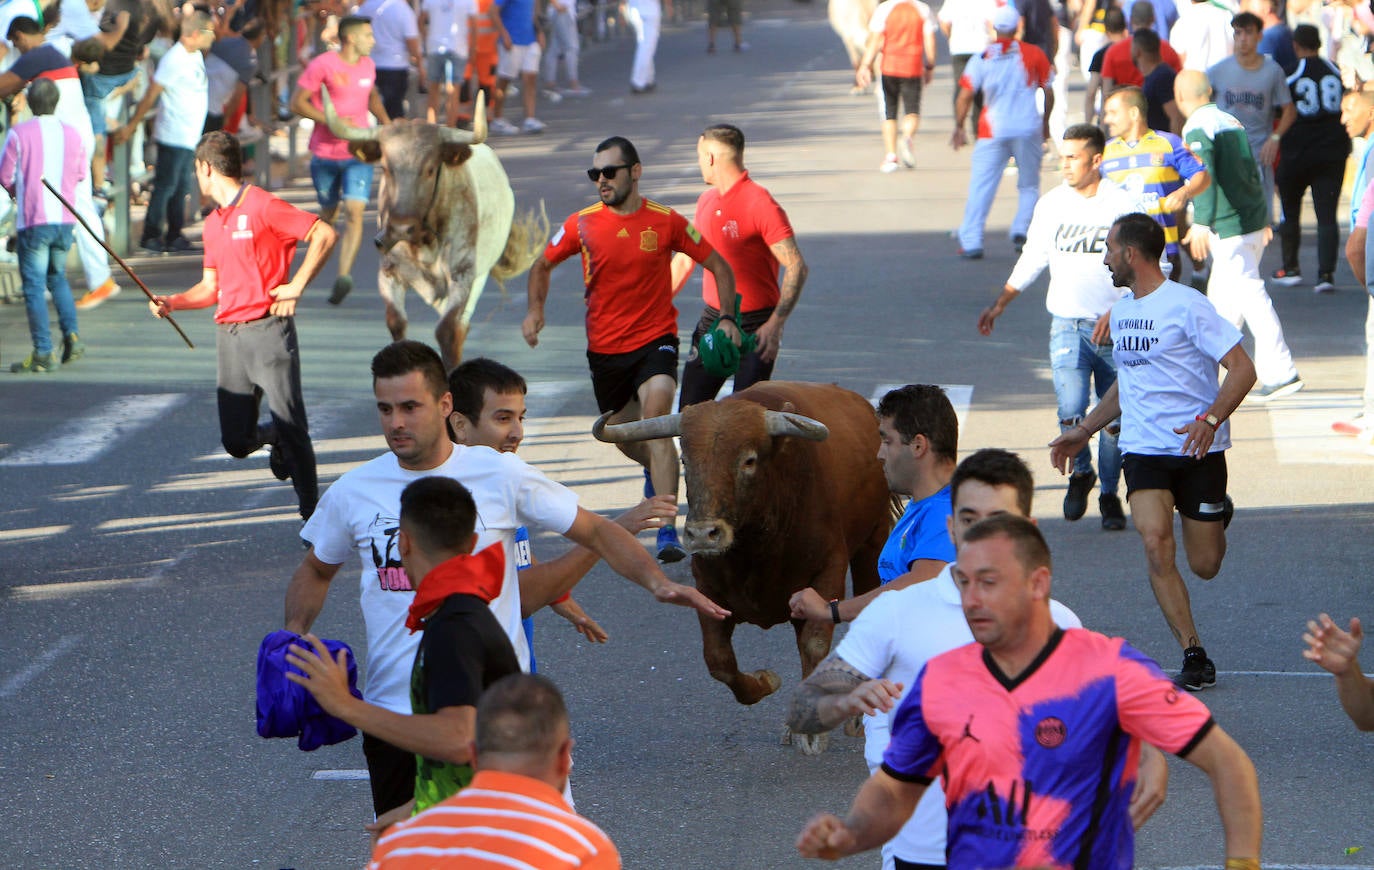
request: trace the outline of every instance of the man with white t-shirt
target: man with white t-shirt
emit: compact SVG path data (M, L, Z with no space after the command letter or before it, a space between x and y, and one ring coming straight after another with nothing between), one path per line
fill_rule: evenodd
M940 28L948 42L953 79L958 82L971 58L982 53L990 43L989 32L991 17L996 8L995 0L961 0L957 2L944 2L936 16ZM979 92L974 94L971 114L975 127L982 110L982 96ZM959 90L956 86L951 101L957 110Z
M931 658L974 641L948 564L934 579L880 597L863 611L838 646L801 685L793 699L787 725L796 733L823 733L862 712L865 716L865 759L872 771L880 765L889 737L890 715L902 693ZM946 522L955 546L961 545L964 531L983 518L1002 513L1030 518L1034 481L1030 471L1019 457L1003 449L982 449L962 461L951 479L953 514ZM945 866L946 815L941 787L937 782L920 801L912 817L882 849L884 870L912 870ZM1132 799L1132 819L1138 828L1161 803L1167 783L1167 766L1157 750L1142 753L1142 775ZM1057 601L1050 601L1055 623L1062 628L1082 627L1077 615Z
M1206 580L1218 575L1226 549L1225 529L1235 510L1227 493L1226 451L1231 445L1228 420L1255 381L1255 366L1241 344L1241 334L1201 293L1164 277L1159 261L1165 245L1163 229L1149 216L1139 212L1121 217L1110 228L1104 260L1116 285L1132 290L1112 307L1110 322L1118 380L1084 420L1051 442L1051 461L1062 473L1095 433L1120 417L1123 466L1134 523L1144 542L1152 590L1170 628L1185 653L1178 684L1191 692L1215 685L1216 669L1199 640L1187 589L1175 563L1174 510L1182 516L1184 549L1192 572ZM1218 364L1228 369L1224 384L1218 385Z
M978 330L984 337L992 334L997 317L1048 267L1051 273L1045 305L1052 315L1049 348L1061 432L1077 424L1087 412L1092 385L1100 398L1116 380L1108 322L1110 308L1123 294L1100 264L1107 233L1117 217L1142 209L1139 199L1100 175L1105 136L1097 125L1081 124L1068 128L1059 149L1064 183L1043 195L1036 205L1025 248L998 298L979 315ZM1122 531L1127 523L1117 493L1121 462L1117 441L1120 424L1112 424L1099 436L1098 455L1101 487L1099 501L1102 528ZM1093 471L1091 450L1086 447L1076 458L1063 506L1064 518L1075 522L1085 514L1089 492L1100 477Z
M1169 40L1182 61L1183 69L1205 72L1217 63L1231 56L1233 48L1232 10L1216 0L1192 0L1192 2L1177 2L1179 18L1170 31Z
M578 506L576 495L512 455L487 448L458 446L450 442L445 423L453 407L441 358L434 350L418 342L400 340L382 349L372 361L373 384L380 418L390 452L344 474L326 492L300 535L311 546L286 591L285 628L301 635L309 631L322 608L332 580L355 550L362 560L361 605L367 634L366 699L396 713L410 713L409 677L418 641L404 626L415 586L402 567L397 550L399 492L414 479L436 474L452 477L472 491L480 519L476 551L499 541L507 551L501 593L489 603L515 649L522 669L529 667L528 648L521 625L521 604L513 546L516 529L523 525L556 531L604 557L614 570L650 590L660 602L688 605L715 619L729 615L693 589L668 580L626 530ZM408 801L415 784L415 756L365 733L363 747L371 777L374 808L379 815Z
M406 98L411 68L417 69L419 86L425 88L426 77L417 16L407 0L365 0L353 15L370 19L376 42L370 56L376 68L376 86L388 117L393 120L406 117Z
M149 253L163 254L191 250L191 244L182 234L185 218L184 199L199 196L193 172L194 151L202 135L208 109L208 84L203 55L212 45L215 35L209 15L201 10L182 17L179 40L167 52L159 63L153 79L127 123L109 134L116 144L126 142L156 103L161 103L154 125L154 138L158 146L153 185L139 247Z
M457 117L460 85L471 53L472 29L469 20L478 13L475 0L422 0L420 6L419 25L425 49L425 69L429 92L427 99L426 120L430 123L453 125Z

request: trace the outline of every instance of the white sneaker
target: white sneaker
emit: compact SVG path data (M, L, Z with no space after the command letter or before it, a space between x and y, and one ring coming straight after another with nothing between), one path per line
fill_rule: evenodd
M908 168L914 169L916 164L914 153L913 142L911 136L904 136L898 139L898 154L903 165Z
M262 140L264 137L263 131L246 121L240 125L239 130L236 136L240 144L251 144Z
M566 97L581 98L589 96L592 92L590 89L581 86L565 88L562 95Z
M895 172L900 169L900 165L895 154L888 154L880 166L880 171L886 174Z
M521 131L518 127L503 118L491 119L488 124L489 130L492 134L506 136L516 135Z
M534 134L542 133L545 129L545 124L536 118L531 117L525 119L522 129L525 133Z
M546 87L542 92L542 96L549 102L555 104L561 102L563 98L563 94L555 88L551 87Z

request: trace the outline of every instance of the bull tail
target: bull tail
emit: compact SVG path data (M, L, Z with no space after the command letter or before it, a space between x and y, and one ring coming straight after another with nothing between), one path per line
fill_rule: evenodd
M550 225L542 199L538 210L530 210L513 221L506 245L498 262L493 267L489 275L504 289L504 281L528 270L542 252L549 237Z

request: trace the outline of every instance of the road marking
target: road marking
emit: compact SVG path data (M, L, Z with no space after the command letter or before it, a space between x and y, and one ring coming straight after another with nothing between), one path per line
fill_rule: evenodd
M0 530L0 543L10 544L15 543L30 543L58 536L68 531L72 526L68 524L40 527Z
M14 452L0 460L0 466L18 467L77 464L93 460L113 447L119 438L151 425L173 408L187 399L187 393L147 394L123 396L100 405L58 427L52 436L37 444Z
M88 592L102 591L117 588L144 587L154 585L156 580L146 577L104 580L74 581L46 584L34 584L11 587L9 593L12 598L29 601L57 599Z
M328 781L366 781L370 778L367 769L340 769L338 770L317 770L311 775L311 780Z
M1293 397L1282 399L1267 405L1276 458L1280 464L1307 464L1372 465L1374 461L1365 451L1365 444L1361 439L1337 434L1329 428L1334 421L1352 418L1363 407L1359 394L1313 394L1301 393Z
M95 527L95 531L113 535L152 533L163 533L176 530L199 529L295 521L299 523L299 516L294 506L275 506L250 508L230 511L156 516L128 517L103 521Z
M63 636L56 644L40 654L23 669L0 685L0 698L12 697L31 681L45 671L61 656L76 646L81 639L78 635Z
M955 411L960 431L964 430L974 389L973 385L947 384L939 385L944 391ZM898 383L878 384L870 395L870 401L876 408L884 394L907 385Z

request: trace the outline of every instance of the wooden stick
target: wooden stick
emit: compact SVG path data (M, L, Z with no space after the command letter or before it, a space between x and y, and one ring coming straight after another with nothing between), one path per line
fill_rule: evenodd
M113 250L109 246L100 235L95 232L76 210L70 202L43 177L42 183L75 218L80 224L120 266L145 294L150 302L156 302L155 298L149 289L126 262ZM161 318L169 323L181 337L189 348L194 350L195 346L169 313Z

